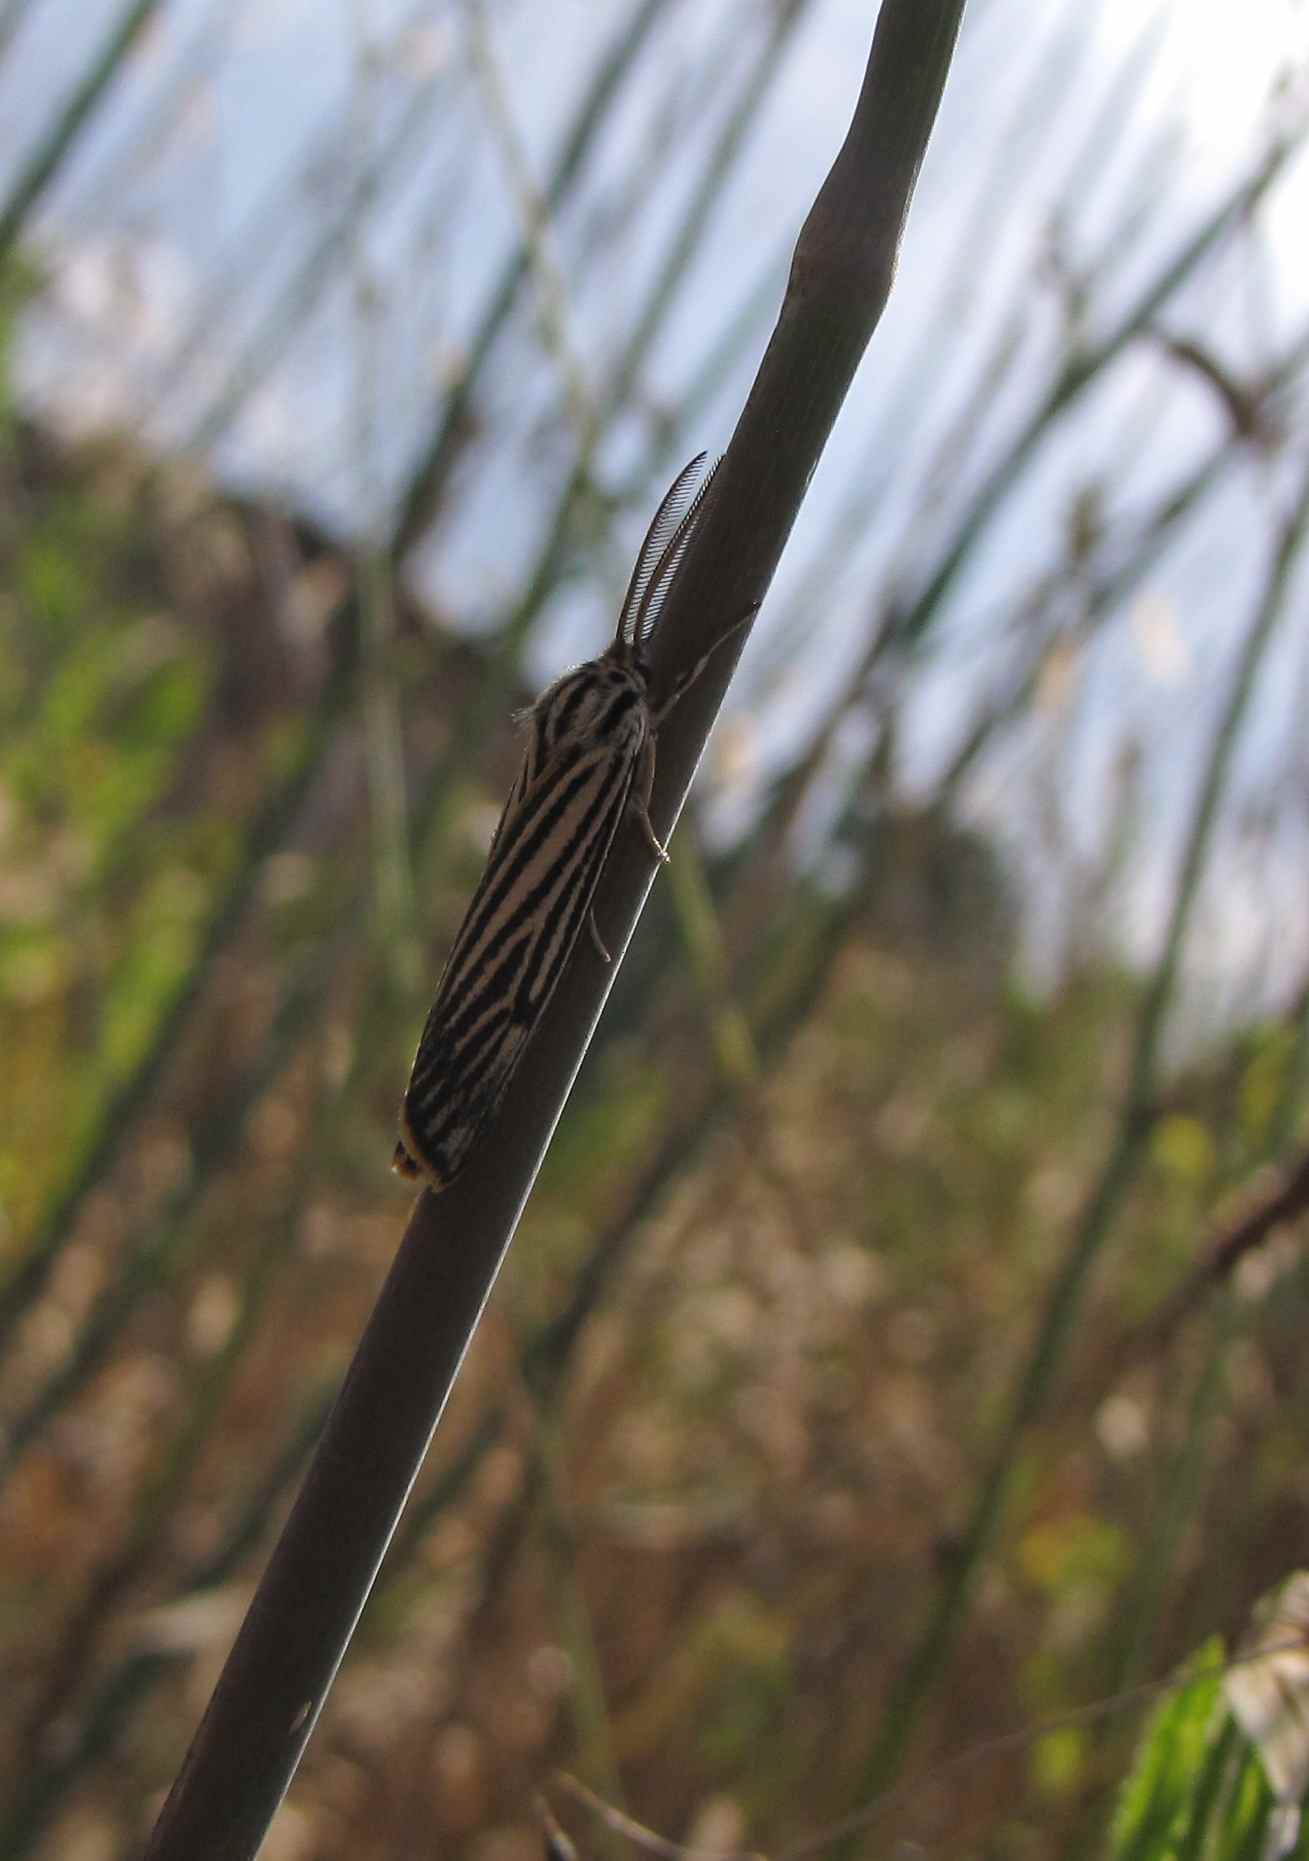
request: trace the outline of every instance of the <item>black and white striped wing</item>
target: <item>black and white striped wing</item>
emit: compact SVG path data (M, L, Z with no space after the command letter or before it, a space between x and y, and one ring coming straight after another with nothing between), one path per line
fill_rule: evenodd
M597 882L628 802L639 759L640 739L634 736L566 738L541 762L538 726L497 830L488 863L452 949L423 1031L403 1105L394 1167L407 1176L425 1175L437 1190L453 1181L507 1088L529 1039L561 975L591 908Z
M598 881L637 780L647 783L653 771L653 736L660 720L701 668L692 668L652 716L648 702L644 656L662 603L704 507L717 467L706 470L703 453L683 469L661 504L640 551L612 643L604 654L558 679L526 715L528 730L524 758L491 845L487 865L441 978L418 1048L403 1104L393 1165L403 1176L425 1176L438 1191L454 1179L496 1109L589 915ZM643 809L644 825L654 850L662 854Z

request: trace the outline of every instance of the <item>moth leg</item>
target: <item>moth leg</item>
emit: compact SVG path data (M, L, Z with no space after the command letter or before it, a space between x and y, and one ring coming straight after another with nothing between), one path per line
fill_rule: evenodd
M401 1141L397 1141L394 1148L391 1168L395 1173L408 1180L416 1180L421 1174L418 1164Z
M669 863L668 849L658 838L649 815L648 806L652 792L655 769L655 748L653 736L647 735L642 747L632 795L632 806L648 845L661 864Z
M658 728L688 689L698 680L709 662L726 642L760 610L761 602L754 602L747 607L696 661L693 665L676 680L671 690L659 707L653 718L654 728Z
M602 962L607 966L611 965L612 957L601 937L593 909L588 912L588 925L593 944Z

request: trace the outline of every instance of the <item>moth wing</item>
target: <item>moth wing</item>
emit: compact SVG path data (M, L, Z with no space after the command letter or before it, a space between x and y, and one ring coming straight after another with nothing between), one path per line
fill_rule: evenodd
M512 785L500 818L493 833L487 857L487 870L493 863L507 824L521 805L527 785L528 762L525 757Z
M601 870L626 807L636 760L620 761L606 745L575 746L535 767L530 748L501 815L488 861L447 960L419 1044L401 1113L401 1139L393 1165L406 1176L423 1175L439 1190L455 1178L502 1098L586 921Z

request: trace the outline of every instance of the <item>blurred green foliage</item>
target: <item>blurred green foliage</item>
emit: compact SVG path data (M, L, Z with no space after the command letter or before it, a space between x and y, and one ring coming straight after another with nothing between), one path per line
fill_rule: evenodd
M563 1688L519 1725L510 1704L542 1650L568 1649L576 1626L506 1522L534 1464L532 1403L559 1403L576 1507L580 1573L620 1767L669 1827L726 1793L749 1829L810 1829L844 1812L892 1669L909 1654L920 1596L944 1568L1019 1352L1115 1113L1121 1053L1142 996L1139 978L1091 961L1039 996L1013 980L1014 915L996 855L931 812L887 822L848 892L795 883L740 967L696 983L665 959L680 934L670 897L656 896L615 1028L591 1055L422 1496L491 1413L499 1433L410 1547L339 1684L297 1794L317 1806L376 1688L407 1702L363 1768L398 1803L430 1686L475 1740L496 1794L592 1745ZM414 1004L396 999L360 890L368 828L345 721L315 806L255 854L248 829L261 797L300 768L315 700L276 703L251 723L222 702L230 643L206 605L178 603L122 454L51 458L16 426L5 457L12 483L50 481L5 538L10 572L0 617L0 1015L0 1188L10 1262L75 1172L77 1156L187 990L194 1020L118 1160L79 1206L64 1263L0 1372L10 1415L39 1416L7 1481L0 1612L20 1676L16 1728L0 1746L14 1853L59 1851L57 1803L106 1806L101 1750L118 1750L115 1788L140 1804L168 1778L205 1666L177 1656L121 1665L131 1611L167 1600L220 1609L201 1568L254 1569L296 1463L281 1434L349 1350L401 1222L383 1165ZM1189 1066L1153 1119L1144 1177L1077 1344L1075 1399L1033 1432L1016 1469L1011 1516L932 1740L943 1760L994 1730L1055 1717L1102 1685L1149 1560L1194 1390L1225 1337L1203 1310L1151 1361L1097 1383L1098 1352L1172 1288L1224 1198L1266 1160L1296 1101L1303 1049L1293 1026L1256 1025ZM1151 1627L1155 1651L1229 1610L1289 1552L1301 1430L1280 1396L1298 1376L1307 1286L1297 1265L1250 1304L1190 1521L1192 1551L1165 1572L1170 1618ZM987 1830L995 1856L1052 1855L1102 1808L1126 1748L1113 1718L1047 1730L965 1786L932 1775L889 1814L911 1837L925 1817ZM1255 1853L1268 1799L1209 1727L1212 1683L1162 1707L1114 1825L1118 1860L1197 1854L1198 1791L1224 1803L1224 1855ZM614 1264L561 1383L525 1390L517 1368L612 1242ZM724 1065L701 988L721 988L755 1041L759 1072ZM472 870L459 808L457 845L433 876L432 921L454 922ZM229 885L249 865L248 911L215 961L203 953ZM487 1614L473 1606L480 1546L505 1531ZM94 1334L85 1372L50 1394L50 1377ZM54 1693L72 1744L46 1747L43 1716ZM185 1185L218 1120L234 1140ZM276 1463L280 1485L252 1525L248 1498Z
M24 521L4 534L6 594L0 606L0 817L5 879L0 912L0 987L7 1063L0 1089L0 1197L21 1230L68 1169L101 1104L138 1064L166 1004L193 962L205 912L232 853L231 827L219 814L192 814L178 803L200 739L213 680L213 646L204 631L170 609L163 575L143 561L139 513L104 490L110 460L93 461L85 478L41 496L42 460L10 430L6 474L23 495Z
M538 1852L525 1805L556 1764L578 1763L670 1833L716 1807L741 1845L780 1847L848 1814L928 1605L958 1568L974 1494L1082 1208L1122 1119L1124 1064L1150 987L1089 936L1046 990L1016 979L1022 901L1004 855L941 799L895 793L895 677L840 698L825 728L879 716L882 744L854 771L835 836L841 883L776 858L769 809L729 856L658 886L356 1649L335 1688L283 1824L314 1858ZM9 265L0 282L0 1290L0 1621L8 1707L0 1725L0 1854L129 1853L173 1771L399 1233L406 1201L386 1172L398 1088L430 985L393 960L390 938L419 937L373 894L382 856L409 860L431 970L468 898L513 747L485 721L514 705L496 656L408 610L350 631L352 563L307 521L173 482L186 475L121 443L62 444L14 407L2 358L31 281ZM1167 1079L1140 1113L1143 1159L1044 1405L1011 1456L1007 1512L930 1700L905 1789L882 1803L866 1849L1032 1861L1096 1851L1130 1748L1126 1713L1059 1724L1060 1715L1173 1660L1301 1554L1307 1275L1293 1236L1275 1236L1227 1301L1200 1300L1142 1356L1114 1361L1305 1127L1305 1014L1232 1029ZM1269 1809L1260 1774L1201 1679L1161 1706L1119 1803L1115 1860L1258 1853ZM377 734L370 739L364 681L415 808L378 850ZM537 1528L546 1433L570 1495L569 1579ZM1079 589L1101 526L1049 580ZM914 619L924 666L938 616L929 602ZM1033 672L1060 642L1032 626ZM542 562L573 549L563 517Z
M1193 1672L1151 1715L1115 1812L1109 1854L1112 1861L1275 1861L1309 1857L1309 1828L1303 1828L1291 1848L1269 1843L1277 1807L1257 1748L1245 1737L1222 1697L1223 1645L1214 1637L1188 1663Z

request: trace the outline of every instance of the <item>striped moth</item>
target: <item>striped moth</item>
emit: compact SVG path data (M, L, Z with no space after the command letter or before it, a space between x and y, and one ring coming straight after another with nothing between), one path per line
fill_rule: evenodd
M524 757L495 833L484 870L446 964L422 1033L402 1107L393 1168L408 1179L422 1177L437 1192L454 1180L499 1104L586 923L602 959L609 961L591 913L596 888L620 824L630 808L655 856L667 860L648 814L658 727L705 665L707 654L682 677L657 711L647 693L647 650L665 594L700 516L717 466L703 476L704 453L682 470L661 504L640 550L612 642L604 653L560 677L521 718L527 739Z

